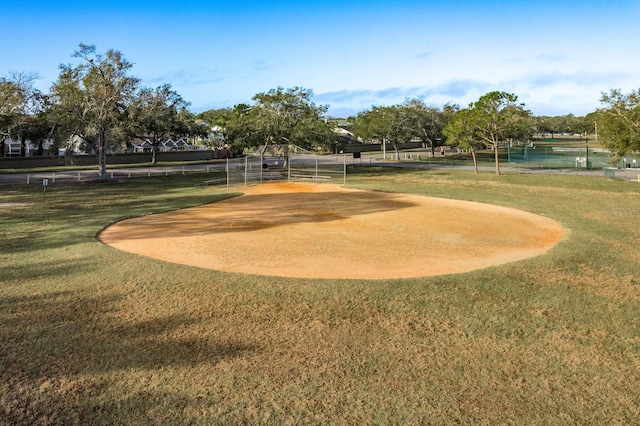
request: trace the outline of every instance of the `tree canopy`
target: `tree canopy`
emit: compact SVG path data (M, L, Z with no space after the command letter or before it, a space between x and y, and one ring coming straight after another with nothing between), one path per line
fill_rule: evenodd
M474 164L474 169L475 173L478 173L478 165L477 161L476 150L484 144L476 138L476 130L471 109L463 109L455 114L444 129L443 133L446 138L448 145L457 146L463 149L467 149L471 152Z
M568 115L556 116L539 116L534 118L535 126L535 131L539 133L548 134L553 138L555 135L562 134L581 134L585 132L592 132L594 125L593 120L587 116L581 117L577 117L572 114L566 114Z
M5 138L19 137L21 144L21 155L25 155L25 139L32 139L37 141L50 133L51 129L43 114L46 109L48 100L47 96L33 86L34 81L38 78L36 74L20 73L11 73L9 77L0 78L0 141L4 142Z
M599 139L604 146L609 149L615 156L618 159L634 151L640 150L640 89L626 94L622 93L619 89L613 89L606 93L602 93L601 102L606 106L597 112L598 132Z
M460 109L457 105L446 104L442 109L427 105L421 98L407 99L402 107L405 112L408 116L409 124L412 130L413 136L420 139L431 148L431 155L435 156L435 147L441 145L444 140L443 130L449 122Z
M139 80L128 75L132 66L119 51L109 50L104 54L97 54L95 46L80 44L79 50L74 53L73 57L79 59L79 64L60 65L61 73L52 90L57 102L57 107L65 117L65 130L67 136L78 135L88 142L93 144L98 154L101 180L108 179L106 168L106 153L112 147L122 142L127 132L127 109L135 94Z
M453 119L450 127L446 132L459 141L472 147L474 143L478 142L491 146L494 151L496 174L500 176L499 159L499 151L500 143L506 142L510 139L523 139L529 137L533 130L530 111L526 110L524 103L519 103L516 95L504 92L494 91L481 96L476 102L471 103L460 119Z
M266 92L257 94L252 98L254 105L240 104L229 110L222 120L230 141L237 147L257 147L262 145L291 143L307 149L318 147L326 148L330 147L334 137L332 130L324 117L329 106L323 105L316 105L311 99L314 94L311 90L299 87L286 89L279 87Z
M442 144L443 140L442 130L455 113L458 107L449 105L441 109L427 105L421 98L406 99L402 104L387 106L374 106L370 109L359 113L354 119L353 132L362 139L376 139L391 143L398 157L399 144L419 139L430 146L433 154L435 146Z
M152 164L157 164L156 152L163 138L170 136L178 136L184 132L188 124L183 122L184 116L180 113L187 108L188 104L176 91L172 90L170 84L164 84L153 89L145 88L140 89L129 106L129 118L132 122L133 134L139 137L149 137L152 145Z
M393 106L374 106L370 109L359 113L354 119L353 132L359 137L363 139L376 139L381 141L385 145L390 141L397 155L399 154L399 143L410 140L412 131L410 127L408 114L403 114L403 112L398 104Z

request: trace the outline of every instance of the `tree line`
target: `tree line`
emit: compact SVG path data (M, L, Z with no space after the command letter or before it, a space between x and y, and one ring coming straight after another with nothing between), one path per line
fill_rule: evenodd
M330 150L337 138L333 131L334 125L326 114L330 106L314 104L312 90L300 87L272 89L254 96L251 104L239 104L229 108L205 111L197 115L189 111L190 104L166 83L154 88L142 87L139 79L130 75L132 66L119 51L111 49L99 54L93 45L80 44L73 56L75 64L61 64L59 76L47 94L33 88L37 75L15 72L0 79L0 142L15 137L35 143L42 155L44 140L53 141L56 147L62 146L73 137L78 137L97 154L101 177L107 180L106 153L120 149L135 137L146 137L153 146L153 164L158 146L166 137L207 136L211 130L202 121L216 127L224 142L237 151L269 144L293 143L304 148ZM422 98L408 99L397 105L372 107L348 118L354 136L361 140L375 140L391 144L397 152L400 143L419 139L434 152L436 147L446 144L470 151L476 165L476 150L490 147L496 155L496 173L500 173L498 159L499 147L507 141L526 140L536 133L555 135L563 133L593 133L597 129L599 141L618 158L640 149L640 90L626 94L614 88L601 96L603 107L583 117L570 115L556 117L544 116L535 117L514 94L498 91L487 93L464 108L449 104L439 107L427 105Z
M128 141L135 137L148 137L153 145L154 159L157 148L164 137L196 134L200 131L195 124L195 115L188 110L189 105L168 83L154 88L141 87L139 79L128 74L132 66L119 51L109 50L104 54L96 52L95 46L80 44L79 49L72 56L77 63L60 65L60 74L47 94L34 88L33 84L37 76L23 73L14 73L8 78L0 79L0 139L19 137L24 151L24 142L28 140L37 145L40 155L43 150L43 143L48 140L54 142L54 147L63 147L76 136L97 153L101 179L107 179L106 156L108 152L116 151Z

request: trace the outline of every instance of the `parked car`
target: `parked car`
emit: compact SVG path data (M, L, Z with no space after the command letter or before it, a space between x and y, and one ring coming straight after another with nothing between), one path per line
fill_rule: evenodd
M280 157L270 156L263 156L262 159L262 165L263 169L266 169L270 167L280 168L284 166L284 158Z

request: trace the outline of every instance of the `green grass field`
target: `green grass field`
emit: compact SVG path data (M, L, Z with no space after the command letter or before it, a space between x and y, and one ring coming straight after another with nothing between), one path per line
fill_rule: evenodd
M143 179L122 184L73 184L50 186L46 198L37 186L0 186L0 202L25 204L0 210L0 424L590 424L638 424L640 420L640 187L639 183L579 176L471 174L466 172L359 169L347 179L350 187L471 200L518 208L555 219L566 228L565 239L544 256L464 274L419 279L371 281L290 279L226 273L171 264L121 252L98 243L95 234L119 219L214 202L232 195L218 188L204 186L200 176ZM276 250L288 241L285 237L264 250ZM374 247L362 247L363 256Z

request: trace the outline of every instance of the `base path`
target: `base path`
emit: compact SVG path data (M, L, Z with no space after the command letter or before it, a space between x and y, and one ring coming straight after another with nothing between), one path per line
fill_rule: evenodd
M270 183L244 188L244 195L204 206L125 220L108 227L99 236L100 241L121 250L167 261L223 271L286 277L367 279L386 279L441 275L465 272L524 259L544 253L563 237L561 225L551 219L518 210L471 202L397 194L347 189L336 185L296 183Z

